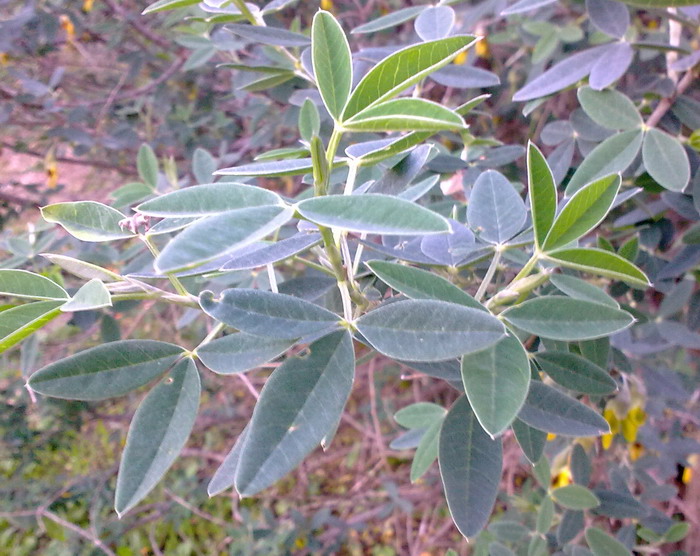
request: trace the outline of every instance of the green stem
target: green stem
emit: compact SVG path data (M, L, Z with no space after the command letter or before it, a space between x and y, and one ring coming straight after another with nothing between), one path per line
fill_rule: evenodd
M501 249L497 245L494 256L480 285L475 295L476 301L481 301L487 290L494 276L501 258Z
M171 273L166 273L169 280L177 292L181 295L190 299L191 295L190 294L175 275ZM160 253L150 236L145 235L141 235L140 238L145 244L148 248L152 255L156 258L158 257Z
M146 300L152 300L163 301L187 307L195 308L199 308L199 305L193 300L191 296L181 296L170 294L163 295L158 293L136 292L135 293L115 294L111 296L112 301Z
M207 335L193 351L195 354L198 349L209 343L225 328L225 324L219 323L213 327L211 331Z
M335 278L335 273L331 270L322 265L316 263L303 258L299 256L294 256L293 260L300 262L306 266L307 266Z
M536 250L531 257L516 276L513 279L509 284L513 284L529 275L538 263L540 257L540 253Z

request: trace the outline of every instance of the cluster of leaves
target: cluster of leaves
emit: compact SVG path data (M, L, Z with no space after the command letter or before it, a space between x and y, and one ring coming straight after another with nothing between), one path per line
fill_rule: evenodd
M231 33L256 47L257 61L228 64L232 69L257 76L244 87L249 92L297 87L299 144L266 152L255 161L223 168L204 150L195 154L193 173L200 184L163 191L158 160L150 147L141 147L136 163L142 182L120 195L118 208L95 202L56 203L42 208L42 216L85 243L123 242L123 269L114 272L85 255L46 254L50 263L88 282L72 293L44 275L17 269L20 259L0 271L2 294L31 300L0 312L1 348L9 349L64 313L95 312L119 302L155 300L182 308L185 321L205 313L217 323L193 348L144 338L106 342L50 364L30 376L29 389L51 397L91 401L120 396L156 381L132 420L117 477L115 509L122 516L144 499L178 457L196 421L201 391L198 363L222 376L243 373L284 357L266 382L249 423L208 485L212 496L233 486L241 496L253 496L285 476L319 445L330 446L351 391L357 360L378 354L448 383L458 396L448 408L426 401L403 408L394 418L409 431L391 445L397 449L416 448L410 479L421 479L436 459L452 519L464 537L476 537L479 553L584 553L579 533L594 516L637 520L613 536L589 526L584 539L593 554L628 554L639 543L655 545L679 540L688 528L636 499L636 484L650 500L668 500L669 466L684 465L696 446L681 430L643 430L643 446L658 453L610 477L610 485L592 484L590 437L604 435L602 447L635 442L644 411L657 418L664 410L647 400L635 369L642 367L647 384L666 383L658 402L683 406L686 387L638 359L678 346L696 349L697 303L694 277L685 275L697 265L696 227L682 237L688 245L668 261L655 253L667 239L664 221L652 219L669 207L688 220L700 220L696 200L700 174L690 131L698 127L690 95L696 55L673 62L686 75L664 96L663 83L640 84L634 96L612 88L647 44L629 42L629 8L613 1L586 3L598 45L569 54L564 46L583 39L573 31L544 19L523 23L520 14L551 3L521 1L506 9L502 2L490 2L458 19L452 2L405 8L353 29L356 34L377 32L414 19L419 43L354 56L339 21L327 10L316 13L309 34L267 26L269 17L292 2L273 2L260 9L244 2L160 0L145 12L198 6L195 24ZM478 37L457 32L457 19L466 27L493 12L509 16L501 41L518 32L534 44L530 79L512 98L527 102L524 113L548 109L551 94L576 85L580 108L541 127L541 143L553 148L547 158L533 142L526 149L475 137L465 121L489 96L484 94L454 108L421 97L428 84L470 89L498 84L497 74L463 62L469 50L479 49ZM486 528L498 497L503 465L503 443L514 436L536 477L523 512L508 511ZM259 178L287 180L291 176L310 186L285 195L262 187ZM525 154L527 202L504 168ZM643 304L650 281L665 296L657 319L648 317ZM553 487L551 467L570 468L575 483ZM189 60L212 58L214 49L203 41ZM613 210L618 214L607 235L592 236ZM430 138L438 133L461 147L457 152ZM577 148L584 157L572 173ZM599 277L614 281L607 293ZM132 205L133 216L117 210ZM651 92L664 97L654 105Z

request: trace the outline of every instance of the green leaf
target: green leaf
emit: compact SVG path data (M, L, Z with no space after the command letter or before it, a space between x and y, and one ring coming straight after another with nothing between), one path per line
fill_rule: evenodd
M470 307L436 300L408 300L389 303L362 316L356 322L357 329L372 345L378 351L388 356L409 361L438 361L448 359L483 349L495 343L504 336L504 329L499 320L487 313Z
M88 282L79 289L74 296L60 307L62 312L75 312L95 309L112 306L112 300L109 292L103 283L97 279L93 279Z
M596 527L588 527L585 532L586 541L595 556L632 556L632 553L620 542L616 539L612 537L602 530Z
M682 541L686 537L690 531L690 524L686 522L676 522L664 533L663 538L665 542L673 543Z
M207 492L210 497L214 496L233 486L235 481L235 476L236 470L240 461L240 456L248 431L248 427L246 426L236 440L231 450L227 455L215 473L207 487Z
M632 315L619 309L596 303L559 296L548 296L529 300L519 305L510 308L503 312L502 316L513 325L527 332L550 339L567 341L592 339L604 337L629 327L634 321Z
M448 36L454 27L455 19L455 13L453 9L448 6L442 5L429 7L420 13L415 23L415 29L420 38L424 41L440 39Z
M87 242L100 242L127 238L135 236L130 231L122 229L119 223L126 218L122 213L101 203L90 201L81 201L52 204L41 208L42 217L49 222L58 224L76 238Z
M42 300L51 300L66 299L70 296L63 288L50 279L38 274L23 270L13 269L0 270L0 295L5 295L15 297Z
M107 282L123 281L124 279L116 273L101 267L69 256L54 254L42 253L41 256L75 276L85 279L90 280L95 278Z
M618 255L601 249L593 248L571 248L569 249L560 249L546 253L545 258L554 262L561 266L596 274L627 282L631 285L644 288L649 287L649 281L647 277L637 266Z
M159 0L152 3L142 11L142 15L163 11L186 7L199 4L201 0Z
M276 177L306 174L312 170L313 166L311 158L294 159L259 162L221 169L214 172L215 175L236 176L242 177L246 176Z
M196 366L191 358L187 358L180 362L152 389L139 406L131 422L118 473L115 497L115 509L120 518L137 504L153 489L176 459L184 446L194 425L198 411L201 388L199 375Z
M649 128L645 135L642 147L642 156L645 169L653 179L665 188L672 191L682 191L689 183L691 171L688 156L678 139L656 128Z
M568 296L577 299L599 303L610 306L615 308L619 308L618 303L600 288L582 279L563 274L552 274L549 279L559 290Z
M596 495L590 490L582 485L570 484L553 490L551 494L554 500L562 507L573 510L585 510L594 508L600 505L600 501Z
M258 367L276 358L287 350L294 344L294 340L279 339L252 335L242 332L228 335L213 341L197 349L196 354L205 366L217 373L226 375L244 372Z
M577 95L582 107L588 116L599 125L607 129L618 130L630 130L640 128L643 123L642 117L633 102L625 95L615 90L609 89L597 91L589 87L583 87L578 90Z
M215 301L211 292L205 291L200 296L200 303L204 311L212 317L228 325L253 335L284 339L294 339L336 328L341 318L334 313L305 300L289 295L251 289L238 288L223 290L220 300Z
M235 485L241 496L251 496L271 485L299 464L304 457L319 444L340 417L352 387L355 365L352 341L348 331L338 331L311 344L307 355L290 357L268 379L261 393L250 422L236 472Z
M359 166L370 166L404 152L418 144L422 143L431 136L434 132L411 132L397 138L393 138L386 140L379 140L357 145L351 145L346 150L346 154L359 161ZM356 152L352 147L364 146L371 143L375 147L363 151L355 157Z
M634 129L610 136L592 150L581 163L569 182L566 189L566 195L571 196L585 185L601 177L626 170L636 157L641 147L644 133L641 129Z
M137 171L143 182L152 188L152 189L156 187L158 179L158 161L153 150L149 145L144 143L141 146L138 152L137 159Z
M292 216L294 210L281 206L264 206L234 210L202 219L192 224L167 244L155 261L157 271L167 273L192 268L260 240L273 232L286 223Z
M309 143L314 135L318 136L320 132L320 116L317 107L311 100L307 98L301 107L298 119L298 125L301 137Z
M342 120L345 121L364 109L390 99L430 74L451 62L458 54L464 51L474 44L477 40L474 36L462 35L409 46L394 53L385 58L367 73L352 92L344 111Z
M442 425L443 419L439 418L428 426L417 447L413 459L410 472L410 481L414 483L423 476L438 457L438 452L439 436Z
M281 28L247 24L230 23L223 28L249 41L256 42L268 45L284 47L307 47L311 41L307 36Z
M532 381L527 399L518 417L526 424L540 430L564 436L596 436L610 432L608 423L602 416L582 403L545 384L538 381Z
M542 456L546 442L547 437L547 433L531 427L519 419L516 419L512 424L512 428L515 438L529 462L534 465L539 461Z
M267 75L247 82L239 88L249 92L256 92L261 91L275 87L287 82L294 78L297 75L291 71L287 71L287 72L274 75Z
M136 211L149 216L162 217L198 217L219 214L232 210L265 206L280 205L282 201L277 194L259 187L234 183L224 182L199 185L185 188L160 196L145 202L136 207Z
M537 146L529 141L527 155L527 168L533 226L536 245L541 247L554 221L557 205L557 198L556 185L551 171L545 158Z
M144 385L165 372L184 352L183 348L172 344L149 340L125 340L105 344L86 350L48 365L32 375L28 384L33 390L48 396L67 399L84 400L100 400L120 396Z
M441 421L447 413L443 407L433 403L425 402L419 402L410 405L398 411L394 416L395 421L400 425L409 429L427 428L436 421Z
M523 200L509 181L500 172L489 170L480 174L472 189L467 208L467 217L469 225L479 236L483 240L490 243L501 244L513 237L522 229L527 217L527 211Z
M509 427L519 412L527 396L530 380L530 366L526 352L519 340L512 336L507 336L493 345L480 351L463 356L461 364L462 378L465 390L471 406L484 430L492 437L498 436Z
M621 185L621 179L619 175L610 175L593 182L577 191L557 216L546 238L542 247L544 251L551 251L557 248L562 247L584 236L598 225L605 217L609 211Z
M62 313L58 308L64 301L40 301L17 306L0 312L0 353L4 352L35 332L35 331L44 326Z
M370 33L394 27L412 19L425 10L427 6L411 6L391 12L385 15L354 28L351 33L355 34Z
M453 521L461 533L467 538L475 536L486 524L495 503L502 472L502 444L500 439L493 440L483 430L465 397L460 397L450 409L443 423L439 440L439 462L442 481L448 505Z
M352 132L375 132L428 131L435 132L449 130L461 130L467 127L462 117L450 109L431 101L418 98L400 98L383 102L365 109L343 122L342 126L344 130Z
M617 389L617 384L614 379L610 377L606 371L582 357L576 354L568 352L548 351L536 354L536 360L544 372L548 374L554 381L568 389L587 394L596 395L601 395L613 392Z
M485 307L478 302L470 295L459 288L446 279L431 272L400 264L384 261L368 261L367 265L373 273L392 288L413 299L435 299L459 304L486 311Z
M450 228L447 219L434 212L409 201L386 195L376 194L336 195L307 199L297 205L297 211L305 218L317 224L324 226L362 233L402 235L419 235L448 232Z
M537 532L543 535L547 533L551 527L555 510L554 505L550 496L545 496L541 503L541 505L537 515L536 526Z
M346 36L339 23L331 13L320 9L313 18L312 31L312 62L315 76L322 99L329 113L336 121L340 120L350 94L353 76L351 51Z

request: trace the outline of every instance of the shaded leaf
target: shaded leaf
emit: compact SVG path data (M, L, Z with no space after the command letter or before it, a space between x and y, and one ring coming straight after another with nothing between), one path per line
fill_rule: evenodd
M320 116L317 107L311 99L307 98L304 102L300 110L298 121L298 125L301 137L309 143L314 135L319 135L320 131Z
M224 375L244 372L258 367L276 358L285 352L294 344L295 340L280 339L254 335L243 332L234 333L215 340L198 348L196 352L197 356L205 366L213 371Z
M48 396L67 399L86 400L100 400L122 395L146 384L166 371L184 352L183 348L170 343L148 340L123 340L94 347L48 365L34 373L29 380L29 385L33 390Z
M455 22L455 13L453 9L448 6L440 5L429 7L420 13L415 22L415 29L417 34L423 41L427 41L439 39L446 37L450 34Z
M418 402L403 408L394 414L394 418L397 423L402 426L409 429L424 428L428 427L436 421L441 421L447 413L443 407L433 403L425 402Z
M461 533L468 538L474 536L486 525L496 499L502 471L502 444L500 439L493 440L482 429L466 398L461 396L452 406L444 420L439 439L439 462L444 491L453 521Z
M314 233L301 232L290 237L273 243L258 245L253 245L236 251L231 259L226 262L220 269L225 271L232 270L252 269L286 259L309 248L320 241L320 234Z
M225 29L241 37L250 41L269 45L287 47L304 47L309 45L312 41L307 36L280 28L257 25L231 23L225 26Z
M412 19L425 10L427 6L412 6L394 11L354 28L351 33L356 34L371 33L394 27Z
M586 10L591 21L591 23L601 31L609 35L620 39L623 38L630 23L630 16L628 8L621 2L614 0L586 0Z
M75 276L88 280L96 278L105 282L123 281L122 277L112 271L90 263L64 255L42 253L41 256Z
M606 420L596 412L580 402L539 381L532 381L526 402L519 414L518 418L530 426L540 430L564 436L597 436L609 432L609 426Z
M406 300L387 304L364 315L356 321L357 329L372 345L378 351L390 357L412 361L438 361L448 359L488 347L504 336L503 327L499 320L487 313L470 307L436 300Z
M628 42L621 41L610 44L604 45L604 50L599 53L599 58L593 66L590 73L589 80L589 84L591 88L599 91L609 86L624 75L631 63L634 55L634 50Z
M410 472L410 479L413 484L424 475L438 456L438 448L440 432L442 425L442 417L441 417L428 426L416 449L413 459Z
M566 191L566 195L571 196L585 185L597 179L614 173L623 172L635 159L641 147L644 133L641 129L635 129L610 136L592 150L581 163L569 182Z
M644 166L650 176L662 186L672 191L681 191L688 185L690 178L690 165L687 153L677 139L658 129L652 128L646 131L642 147L642 154Z
M156 187L158 179L158 162L156 156L151 147L147 144L142 144L137 155L137 170L139 175L145 184L147 184L152 189Z
M347 331L338 331L311 344L308 355L291 357L269 377L262 391L251 418L236 473L235 484L237 491L243 496L250 496L271 485L293 469L312 450L317 446L335 424L344 408L352 386L354 373L354 355L351 337Z
M617 302L600 288L582 279L563 274L552 274L549 279L558 289L570 297L590 301L617 308L620 308Z
M235 441L234 445L221 464L217 469L207 487L207 492L210 498L234 486L236 470L240 460L240 455L247 435L248 429L246 426Z
M559 296L548 296L529 300L519 305L509 308L501 314L504 318L517 327L529 333L548 338L567 341L592 339L606 336L627 328L634 322L634 318L628 313L619 309L596 303Z
M461 366L463 384L472 409L484 430L492 437L498 436L509 427L519 412L527 396L530 380L530 367L527 354L520 341L512 336L507 336L495 344L485 349L462 356Z
M312 158L295 159L259 162L216 170L215 175L238 176L254 176L275 177L291 175L301 175L313 170Z
M295 339L335 328L341 320L339 316L308 301L289 295L251 289L238 288L224 290L219 300L215 301L212 292L204 291L200 296L200 303L204 311L212 317L228 325L253 335L284 339Z
M201 387L198 371L192 359L186 358L175 366L161 382L152 389L139 406L131 422L118 473L115 497L115 509L120 517L136 505L153 489L176 459L184 446L194 425L198 411Z
M484 307L471 296L444 278L426 270L419 269L400 264L383 261L371 261L366 263L372 272L384 282L394 289L413 299L435 299L459 304L486 311Z
M470 227L477 232L480 238L491 243L502 244L514 236L522 229L527 217L527 212L523 200L508 180L499 172L489 169L478 177L473 187L467 208L467 217Z
M528 460L533 465L539 461L543 453L547 438L547 433L538 429L532 428L521 420L516 418L511 426L517 441L523 452Z
M607 90L597 91L589 87L583 87L578 90L577 96L585 112L593 121L607 129L620 130L629 130L641 127L643 121L639 112L634 104L626 95L614 90ZM602 0L608 3L622 5L612 0Z
M601 395L613 392L617 389L617 383L610 377L606 371L582 357L574 353L557 351L547 351L536 354L536 359L542 370L550 376L554 381L568 389L583 393L595 395Z
M620 542L616 539L612 537L602 530L596 527L588 527L585 532L586 541L593 552L594 556L632 556L632 553Z
M201 0L159 0L152 3L143 10L142 15L158 12L191 6L200 3Z

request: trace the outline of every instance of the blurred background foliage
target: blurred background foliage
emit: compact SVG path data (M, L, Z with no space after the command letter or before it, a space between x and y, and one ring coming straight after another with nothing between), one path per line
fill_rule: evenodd
M692 177L684 190L667 191L636 163L630 172L639 192L598 239L600 247L616 250L644 265L656 288L645 293L614 283L610 294L627 300L642 324L621 339L610 353L626 385L605 407L612 435L575 444L550 436L544 449L552 468L531 470L512 437L507 438L502 489L491 526L469 547L449 520L435 468L414 486L408 480L411 456L391 415L415 400L453 401L456 393L443 383L376 358L364 364L336 442L263 496L240 502L235 495L206 498L206 483L250 415L254 400L249 392L262 384L268 371L256 372L247 382L207 374L204 381L203 414L182 457L143 506L119 521L111 509L118 457L138 396L95 404L30 399L23 385L30 372L86 343L142 336L193 345L206 326L191 313L178 314L133 301L64 318L17 349L2 354L0 393L0 554L374 554L442 554L449 548L477 554L549 554L547 547L578 537L584 526L584 514L573 507L548 517L540 506L546 489L575 483L592 485L603 504L585 519L612 533L628 548L640 543L648 554L700 554L699 411L697 356L700 345L700 264L698 141L700 110L696 71L700 48L699 7L644 10L610 1L448 1L457 12L456 30L485 36L476 49L423 84L422 96L454 105L485 92L492 96L469 117L476 148L460 153L460 140L444 133L439 156L427 163L445 193L468 188L483 170L494 169L522 181L524 144L530 139L543 145L560 184L570 178L583 157L614 133L581 109L574 85L587 75L560 77L556 89L531 87L545 70L599 45L617 44L588 83L613 84L633 100L648 123L682 139ZM52 249L110 268L141 268L140 251L76 243L39 220L37 208L51 200L97 199L122 209L158 190L210 181L213 170L276 148L296 147L299 109L310 93L297 68L273 49L229 32L225 24L239 19L225 1L180 2L186 9L141 16L146 3L114 0L0 0L0 148L0 200L6 268L28 268L64 283L59 269L38 255ZM322 0L348 30L360 64L372 65L392 47L417 40L414 22L428 3L399 0ZM308 30L317 2L272 1L268 20L285 29ZM144 142L157 153L161 170L154 185L138 172L137 152ZM284 177L268 185L288 195L298 192L299 180ZM265 274L245 272L233 278L240 284L265 283ZM288 68L283 71L245 71L260 64ZM324 289L320 278L310 289Z

